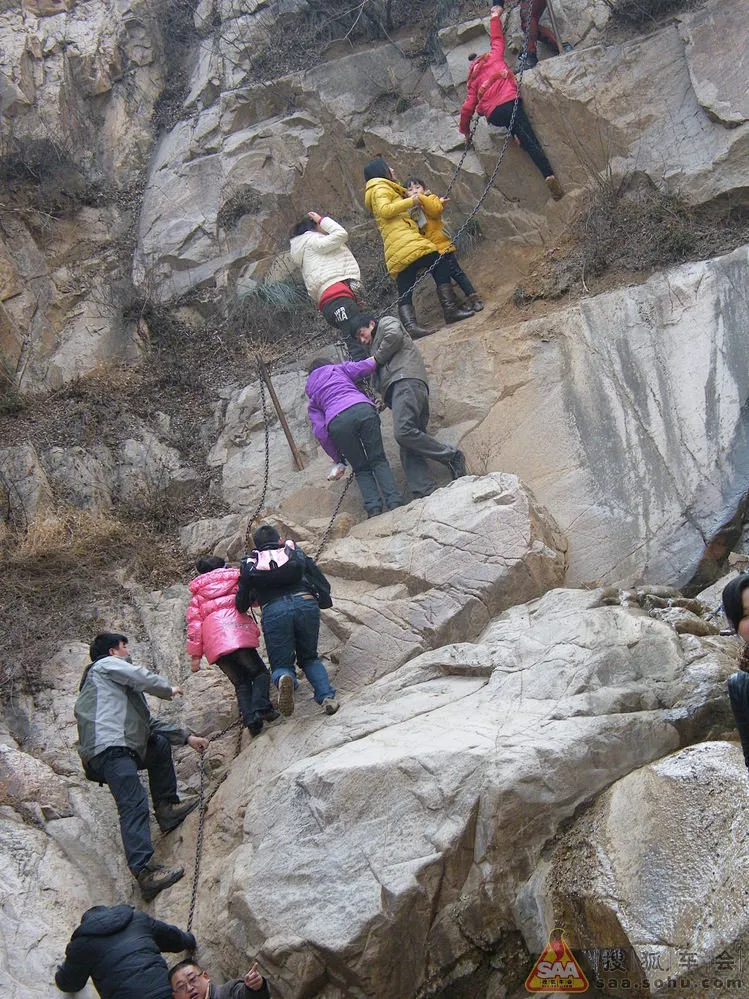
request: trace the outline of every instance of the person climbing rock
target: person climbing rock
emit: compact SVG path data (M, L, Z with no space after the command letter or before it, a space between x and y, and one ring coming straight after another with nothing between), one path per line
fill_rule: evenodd
M173 966L169 972L172 999L270 999L271 994L267 982L259 972L257 963L253 964L249 971L241 978L230 981L221 985L215 985L210 979L208 973L192 960L186 959Z
M55 980L58 989L68 994L83 990L90 976L101 999L173 999L169 973L161 952L195 951L196 945L195 935L158 920L125 904L112 906L96 905L84 913L67 946L64 961L57 969Z
M278 708L286 718L294 713L294 692L298 685L294 666L298 663L314 690L314 698L327 715L338 712L339 704L325 668L318 654L320 607L332 606L330 599L321 604L321 590L330 587L316 563L291 541L282 541L278 532L272 525L263 524L254 532L253 539L256 549L241 562L239 584L235 603L238 610L244 614L255 600L262 610L261 622L271 668L272 679L279 692Z
M466 144L470 144L471 120L474 112L486 118L489 124L509 129L517 97L517 107L511 133L530 157L545 179L548 189L555 199L563 198L563 191L523 109L522 101L518 96L518 86L514 75L505 62L504 55L505 45L501 22L502 6L496 5L491 8L490 25L491 51L473 59L467 78L467 94L461 110L459 130L465 137Z
M316 437L327 454L338 464L344 457L353 469L367 514L370 518L381 514L384 508L390 510L403 505L404 499L395 482L392 471L384 450L379 415L373 402L357 387L356 382L373 374L376 366L372 358L357 362L335 364L324 358L317 358L311 364L305 390L309 400L308 414Z
M390 275L395 279L399 294L399 315L402 323L413 338L427 336L435 331L418 325L413 304L413 287L420 273L429 269L436 285L437 293L446 323L453 323L473 316L473 310L460 307L453 293L448 262L440 256L435 245L419 232L418 226L411 216L411 209L419 205L420 195L409 196L405 188L397 183L394 172L381 156L365 165L364 172L366 183L365 204L377 223L383 241L386 267Z
M553 50L556 55L560 53L559 43L553 31L544 25L540 24L540 20L547 8L547 0L519 0L521 26L524 36L527 34L526 52L524 62L525 70L534 68L538 64L537 47L539 40ZM521 64L519 60L518 65L518 70Z
M152 718L144 693L168 700L183 693L179 687L173 687L167 679L131 662L127 636L117 633L100 633L90 645L91 662L84 671L74 709L78 728L78 749L87 778L108 785L117 805L122 839L129 869L137 880L143 897L147 902L183 877L183 868L165 868L152 861L154 851L150 834L148 797L138 776L138 770L147 769L156 818L162 833L175 829L198 804L197 797L181 802L177 793L177 782L170 744L189 745L197 751L207 748L209 741L167 722Z
M453 480L467 474L465 458L461 451L438 441L426 432L429 419L429 391L427 374L421 354L404 327L397 319L387 316L377 320L372 315L362 314L357 320L359 324L358 335L361 342L371 346L372 356L377 364L376 383L385 403L392 410L395 441L399 444L401 462L411 494L416 498L425 497L438 487L429 467L428 460L433 460L447 466Z
M290 259L300 269L308 294L330 325L344 333L351 356L355 359L361 359L366 355L350 329L350 321L363 310L358 296L361 278L360 268L348 245L348 232L332 218L310 211L305 219L295 224L290 233Z
M743 641L738 664L738 671L728 678L727 683L730 703L740 738L746 765L749 771L749 643L749 586L749 573L742 573L732 580L723 588L722 601L724 614L734 630Z
M198 673L203 654L210 664L216 664L228 678L234 687L242 721L254 738L261 733L264 723L276 720L280 716L273 708L269 699L270 677L265 665L257 650L261 631L252 618L238 612L235 606L235 600L240 570L226 566L224 558L209 555L198 560L196 567L199 574L189 585L192 596L186 613L187 623L187 653L191 658L191 670Z
M445 228L442 217L447 199L431 193L421 179L412 175L404 182L410 196L419 195L419 204L411 210L411 214L419 227L419 231L431 241L448 264L451 279L460 287L466 297L466 305L475 312L483 311L484 306L470 280L461 267L458 261L456 248Z

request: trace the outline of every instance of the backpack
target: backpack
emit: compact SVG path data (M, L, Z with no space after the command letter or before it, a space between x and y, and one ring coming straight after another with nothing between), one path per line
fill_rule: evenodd
M328 609L333 606L330 583L324 573L320 569L313 559L305 556L305 564L303 576L303 582L316 598L317 602L321 609Z
M249 580L253 589L281 588L301 583L304 570L304 556L296 547L293 541L287 541L282 547L263 550L253 550L241 563L241 575Z

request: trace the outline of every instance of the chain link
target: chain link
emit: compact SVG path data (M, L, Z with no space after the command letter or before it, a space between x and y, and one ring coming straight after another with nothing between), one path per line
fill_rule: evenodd
M199 800L199 817L196 841L196 848L191 895L187 925L187 931L191 932L196 906L201 861L204 835L205 822L208 806L220 787L229 775L229 766L208 795L205 794L206 780L205 766L206 758L206 750L201 748L199 766L200 785ZM238 737L233 760L237 757L241 751L242 727L242 721L241 716L225 728L208 739L209 744L220 739L229 732L238 726Z
M349 475L343 490L340 496L328 525L324 532L318 548L313 560L318 561L324 547L327 542L335 521L347 492L355 478L355 474L352 470Z

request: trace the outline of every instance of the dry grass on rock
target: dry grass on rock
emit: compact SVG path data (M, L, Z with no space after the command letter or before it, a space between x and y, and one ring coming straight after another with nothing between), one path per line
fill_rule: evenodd
M679 198L656 189L649 183L637 186L615 185L607 181L601 183L589 203L574 221L563 244L545 254L527 280L515 290L514 301L520 307L538 299L554 299L566 294L588 294L605 275L620 272L648 273L671 265L693 260L702 260L728 252L749 241L749 208L720 201L700 206L691 206Z
M140 525L138 529L117 517L63 509L55 517L31 525L23 535L6 531L0 542L6 586L3 611L3 652L0 658L0 699L6 701L21 693L34 693L40 689L44 664L64 641L87 639L110 624L101 618L101 608L129 602L125 579L134 580L147 589L156 589L186 577L188 565L177 544Z

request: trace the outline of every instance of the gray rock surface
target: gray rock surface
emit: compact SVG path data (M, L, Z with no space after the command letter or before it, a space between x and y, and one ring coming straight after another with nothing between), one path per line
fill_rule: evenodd
M613 785L573 826L539 868L532 886L520 904L538 907L525 933L540 949L552 924L566 927L571 945L589 955L598 979L614 993L625 978L650 995L668 994L668 980L701 999L723 999L739 986L749 931L742 899L745 870L742 845L747 836L746 806L749 798L746 769L739 748L722 742L708 742L681 751L635 771ZM626 968L613 969L605 957L615 952L624 955Z

